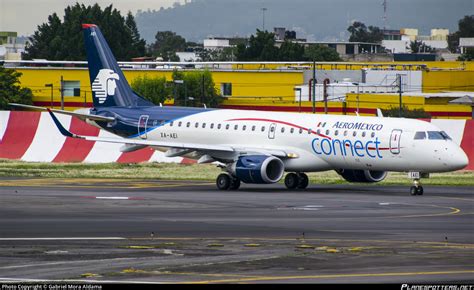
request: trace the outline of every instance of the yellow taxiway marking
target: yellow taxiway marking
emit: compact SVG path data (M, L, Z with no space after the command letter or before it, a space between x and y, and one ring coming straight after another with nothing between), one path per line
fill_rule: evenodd
M260 281L268 281L291 280L314 279L346 278L352 278L375 277L405 276L441 275L468 274L474 274L474 270L458 270L456 271L435 271L405 272L377 273L368 273L346 274L338 274L316 275L292 276L270 276L250 277L230 279L213 280L197 281L193 281L179 282L177 283L190 284L200 284L223 283L253 282Z
M392 216L380 217L383 218L409 218L428 217L445 216L458 214L462 211L458 208L446 206L442 206L430 204L412 204L398 203L396 204L403 205L413 206L426 207L439 208L443 209L447 209L451 210L449 212L445 212L430 214L410 215Z

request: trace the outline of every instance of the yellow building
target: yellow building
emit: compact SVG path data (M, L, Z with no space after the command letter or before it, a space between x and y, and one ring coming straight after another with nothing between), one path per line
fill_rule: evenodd
M22 86L32 89L34 96L34 103L39 106L56 107L61 107L61 96L60 92L61 76L63 79L64 105L66 109L75 109L81 107L90 107L92 104L92 96L90 87L89 72L84 68L53 68L24 67L15 69L22 74L20 80ZM294 87L303 83L303 71L299 70L212 70L213 79L216 87L225 97L253 97L266 98L270 97L293 98L294 94ZM130 70L124 69L125 76L131 84L136 77L147 75L150 77L164 77L171 82L173 70L153 70L138 69ZM74 91L74 88L80 88L80 91ZM226 86L225 93L223 87Z
M295 87L307 84L312 74L312 63L263 63L236 63L226 68L211 69L216 88L226 97L221 107L230 108L312 112L312 102L295 102ZM67 111L82 107L92 107L92 98L88 70L84 67L65 66L63 63L62 67L42 67L22 66L15 69L22 74L20 80L22 86L31 88L34 94L34 105L52 107L61 107L60 86L63 77L64 106ZM451 91L469 91L474 92L474 62L427 62L419 63L397 62L375 63L358 63L339 62L335 63L316 63L317 70L359 70L366 68L381 70L417 70L422 71L422 92L427 93ZM375 115L377 108L387 109L398 105L398 97L380 94L359 94L357 99L354 94L347 94L345 102L329 102L328 107L329 113L342 114L352 114L358 109L360 114ZM439 98L435 101L427 99L421 96L403 96L409 108L422 108L431 113L433 117L454 118L471 118L473 108L469 105L458 105L448 104L448 99ZM173 70L169 69L154 69L139 68L135 69L124 69L124 74L131 84L136 77L147 75L151 77L164 77L171 82ZM316 106L316 112L323 112L323 104L318 102Z

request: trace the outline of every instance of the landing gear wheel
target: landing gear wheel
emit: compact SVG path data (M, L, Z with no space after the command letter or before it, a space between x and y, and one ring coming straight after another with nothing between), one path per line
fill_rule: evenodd
M306 189L309 183L309 181L308 176L304 173L299 173L297 174L298 178L298 182L297 187L299 189Z
M221 190L227 190L230 188L231 184L231 177L229 174L225 173L220 173L222 174L219 174L216 180L216 184L218 189Z
M299 182L298 181L299 179L297 174L295 173L288 173L285 178L284 183L285 181L285 187L286 185L287 189L293 189L297 188Z
M232 178L230 187L228 188L231 190L235 190L239 189L239 188L241 184L241 182L239 178L233 177L235 178Z
M417 191L417 195L423 195L423 187L422 186L418 186Z
M423 193L424 191L422 186L411 186L410 189L410 193L412 196L419 195L423 195Z

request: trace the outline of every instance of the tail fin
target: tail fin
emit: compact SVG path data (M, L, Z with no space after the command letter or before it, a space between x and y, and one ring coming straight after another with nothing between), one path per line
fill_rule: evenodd
M90 78L93 95L93 101L94 107L103 107L118 106L125 107L148 106L153 106L152 103L140 97L132 91L119 66L98 26L91 24L82 24L84 34Z

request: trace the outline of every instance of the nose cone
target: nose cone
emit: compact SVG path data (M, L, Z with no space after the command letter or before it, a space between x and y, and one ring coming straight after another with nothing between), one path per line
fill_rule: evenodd
M450 160L451 166L452 166L454 170L459 170L464 168L468 165L469 161L469 160L465 152L459 147L457 147L457 149L452 156L452 159Z

